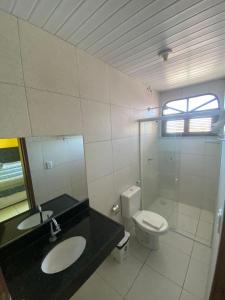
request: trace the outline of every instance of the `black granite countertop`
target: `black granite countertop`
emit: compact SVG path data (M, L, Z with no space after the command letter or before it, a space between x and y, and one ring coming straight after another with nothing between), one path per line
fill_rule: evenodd
M3 247L8 243L9 243L14 240L34 230L34 228L29 229L25 230L21 230L17 229L17 226L25 219L38 211L35 209L31 209L10 219L0 223L0 248ZM66 211L79 204L81 202L66 194L64 194L47 202L42 204L42 210L49 210L53 211L53 216L57 216L65 211Z
M52 243L48 243L49 233L42 236L38 239L5 258L1 257L1 266L10 292L13 300L63 300L69 299L90 276L111 252L116 245L122 238L124 234L124 230L123 226L115 222L94 210L88 207L82 210L73 217L68 219L68 221L61 225L62 231L58 236L57 242ZM80 258L72 265L65 270L56 274L46 274L41 271L41 263L48 252L59 243L68 238L74 236L82 236L86 238L86 247Z

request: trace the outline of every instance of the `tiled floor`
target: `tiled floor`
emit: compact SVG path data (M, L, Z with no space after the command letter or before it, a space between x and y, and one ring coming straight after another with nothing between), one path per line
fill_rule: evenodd
M163 216L167 219L169 223L170 229L180 233L195 240L199 241L204 244L210 246L211 242L213 227L213 213L209 211L205 210L192 206L181 203L176 202L165 198L159 197L148 209L155 212Z
M122 264L118 264L110 255L94 274L79 290L70 300L120 300L190 300L205 300L204 295L207 282L207 276L209 268L211 250L209 247L175 232L169 231L166 235L162 236L160 242L160 249L157 251L150 251L142 246L132 237L130 241L130 249L128 259Z
M19 214L24 212L29 209L28 201L26 200L20 202L16 204L15 204L3 209L0 209L0 222L2 222Z

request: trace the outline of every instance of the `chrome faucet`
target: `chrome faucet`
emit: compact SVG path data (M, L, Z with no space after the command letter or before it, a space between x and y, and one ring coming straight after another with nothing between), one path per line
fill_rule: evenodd
M57 236L56 236L61 230L60 226L54 217L52 217L50 221L50 235L51 235L49 239L50 242L53 242L57 240ZM55 230L54 228L55 226Z
M43 222L43 216L42 209L41 205L38 205L37 208L39 212L40 216L40 224L44 223Z

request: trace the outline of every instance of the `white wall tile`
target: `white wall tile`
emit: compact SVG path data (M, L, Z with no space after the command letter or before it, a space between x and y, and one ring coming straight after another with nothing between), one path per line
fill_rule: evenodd
M130 77L111 67L109 67L108 70L109 73L110 101L113 104L122 105L135 108L147 108L152 102L156 102L155 95L151 97L147 92L147 90L144 85L133 78Z
M122 169L118 171L114 172L113 176L114 182L115 191L116 201L120 203L120 195L125 191L132 185L132 181L130 172L130 168L129 166L127 167Z
M84 98L91 99L104 102L109 102L109 95L108 78L107 67L105 63L89 55L82 50L78 50L78 58L79 76L80 96Z
M180 157L181 161L180 162L180 171L182 175L189 175L202 176L203 174L203 166L204 160L203 156L199 155L189 154L184 154L182 153Z
M78 80L76 56L76 49L71 45L38 28L31 25L24 21L20 21L19 24L21 39L21 48L23 68L24 69L25 83L28 87L32 87L45 90L62 93L68 95L79 96L78 89Z
M201 199L203 198L204 194L204 190L202 189L203 185L203 180L202 178L198 176L186 175L182 175L180 179L180 185L179 198L180 202L199 207L201 206Z
M31 133L30 129L30 125L27 107L27 103L25 93L25 88L21 87L5 84L0 83L0 114L1 126L0 137L18 137L29 136Z
M109 69L108 67L109 77L109 81L110 103L119 105L123 105L129 107L131 107L130 94L131 96L130 86L128 82L128 80L127 75L124 74L120 72L115 69L110 67Z
M31 138L26 138L26 143L27 151L29 162L29 166L31 171L36 170L41 170L43 167L43 160L42 145L41 141L35 141L30 137Z
M92 101L82 100L81 104L83 116L85 142L89 142L102 141L111 139L111 133L110 112L110 105Z
M205 139L203 138L183 138L181 141L181 151L182 153L193 154L197 154L202 155L204 154L205 144Z
M77 98L69 96L65 96L51 92L41 91L33 89L27 89L27 93L30 116L31 120L32 134L37 136L40 135L60 135L79 134L82 132L81 117L81 111L80 102Z
M220 164L220 156L214 156L216 157L210 156L205 156L204 165L204 173L207 178L212 178L210 179L214 180L212 179L217 180L219 176Z
M137 141L138 129L137 119L140 112L150 105L155 107L157 102L157 93L147 94L144 85L136 80L116 70L95 58L50 34L20 19L19 25L14 17L1 13L0 26L0 40L2 47L0 55L0 80L10 83L25 84L27 92L27 104L24 89L12 86L1 85L0 94L1 98L0 107L0 114L2 127L1 136L27 136L31 134L31 127L33 136L86 134L86 160L88 180L91 193L90 197L93 204L110 216L110 210L114 201L118 201L121 192L127 187L135 183L139 176L138 153L138 145ZM41 203L49 197L49 193L41 188L42 184L47 180L37 167L44 160L41 145L32 163L32 168L36 177L41 179L36 180L34 188L40 196L36 202ZM114 169L117 170L113 176L113 167L112 140L123 138L129 139L120 143L114 149ZM52 198L55 192L62 192L66 188L63 183L58 190L50 190ZM25 82L23 80L20 53L21 51ZM71 157L71 152L65 157L61 157L62 161ZM104 200L109 196L109 202L104 205ZM102 187L105 183L106 187L103 194ZM20 34L21 43L19 43L18 30ZM81 96L82 100L75 97ZM42 181L38 185L38 180Z
M88 183L95 180L107 175L111 174L113 172L112 151L112 146L111 141L106 141L108 142L102 142L90 143L85 145L86 164L87 170L87 175Z
M88 190L90 201L90 205L94 208L107 215L112 216L111 209L113 205L116 201L114 190L113 177L113 175L109 175L100 178L88 184Z
M114 170L117 171L124 168L124 167L128 167L131 161L131 148L130 150L131 144L131 139L128 138L124 139L112 140L113 152L113 162Z
M0 56L0 81L11 83L15 83L21 85L23 84L23 80L21 60L20 54L19 41L18 30L17 19L14 17L4 13L0 11L0 43L1 47Z
M127 137L131 135L131 127L132 129L131 122L131 110L120 106L111 105L111 112L112 132L112 139Z

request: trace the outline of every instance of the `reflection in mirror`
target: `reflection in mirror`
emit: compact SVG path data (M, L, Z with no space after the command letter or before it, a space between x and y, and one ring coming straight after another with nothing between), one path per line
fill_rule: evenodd
M26 218L21 222L18 224L17 228L20 230L26 230L34 227L44 222L53 215L53 211L51 211L47 210L39 213L35 213L30 216Z
M25 139L26 141L27 151L31 174L36 206L65 193L79 200L84 200L87 196L87 190L85 166L83 144L83 140L82 136L64 136L62 137L59 136L55 137L29 137Z
M10 218L27 210L31 207L31 202L29 198L29 193L27 193L27 181L25 169L25 158L23 155L23 146L19 139L15 138L8 139L0 139L0 222L4 221Z
M0 153L0 196L0 222L13 217L31 208L33 209L32 215L23 220L17 227L20 231L35 227L41 223L42 218L44 222L51 215L42 209L41 205L61 195L66 194L71 196L80 201L88 198L83 143L83 136L56 136L54 137L29 137L22 139L8 139L3 142ZM7 208L7 213L4 212Z

